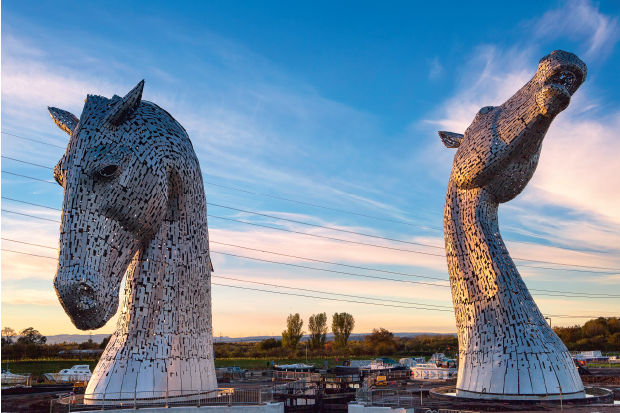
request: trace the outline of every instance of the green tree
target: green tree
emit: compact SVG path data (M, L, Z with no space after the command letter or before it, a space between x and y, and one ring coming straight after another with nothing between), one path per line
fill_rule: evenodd
M342 313L334 313L332 320L332 331L334 335L334 347L338 349L345 348L347 344L350 335L353 330L355 325L355 321L352 315L344 312Z
M604 317L599 317L599 318L591 320L585 323L582 328L583 333L586 338L591 338L603 335L605 335L607 331L607 321Z
M380 345L394 345L394 334L386 329L382 328L376 329L376 328L372 330L372 333L364 338L366 342L370 345L374 347L378 347Z
M281 348L282 346L282 342L281 340L277 340L273 338L269 338L269 339L262 340L258 345L259 350L267 351L276 348Z
M325 344L326 340L326 335L328 330L327 323L327 318L326 313L321 313L310 316L309 321L308 327L310 331L310 342L311 348L316 349L324 349Z
M4 327L1 331L1 345L2 347L13 344L16 334L15 330L9 327Z
M607 324L608 329L610 334L620 333L620 319L619 319L615 317L612 317L608 319Z
M296 349L299 342L305 332L301 330L303 326L303 321L298 313L294 314L296 315L290 314L287 318L287 329L282 332L282 343L283 347L288 348L292 350Z
M105 349L107 346L112 336L112 335L107 336L109 337L103 338L102 342L98 345L99 349Z
M34 329L33 326L25 329L20 332L20 336L17 341L22 344L31 344L42 345L46 343L46 337L42 335L39 331Z

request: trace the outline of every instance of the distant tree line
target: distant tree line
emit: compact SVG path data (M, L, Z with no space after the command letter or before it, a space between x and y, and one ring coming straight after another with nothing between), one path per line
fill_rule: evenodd
M73 358L77 355L69 353L72 350L93 350L104 349L110 337L104 339L101 343L97 343L90 339L87 341L79 344L74 342L68 343L47 344L47 338L31 326L17 333L14 329L5 326L1 331L1 348L2 360L14 360L46 358Z
M397 337L385 328L376 328L361 340L354 341L348 340L356 324L353 316L347 313L337 313L332 316L331 328L335 339L327 341L328 319L326 313L319 313L311 316L308 321L309 341L300 343L304 335L303 322L299 314L288 315L281 340L272 338L255 343L214 343L214 350L216 358L277 358L281 359L305 357L307 345L309 357L364 357L387 356L395 358L414 356L429 356L439 351L454 358L458 353L458 340L454 334L433 334L410 337ZM31 326L17 333L11 327L4 327L2 331L2 360L13 360L47 358L75 358L76 354L71 354L70 350L91 350L104 349L109 341L109 337L98 343L91 340L81 343L69 343L47 344L47 338ZM554 330L571 351L600 350L604 352L613 351L620 351L620 320L615 317L606 318L602 317L586 322L583 326L577 325L570 327L554 327Z
M319 348L312 345L312 334L307 342L300 343L295 350L284 347L282 340L271 338L257 342L229 343L214 343L214 351L217 358L268 358L279 359L304 358L306 353L306 343L308 344L308 358L333 357L366 357L371 358L381 356L401 357L420 356L430 356L436 352L444 352L451 356L455 356L458 352L458 341L455 335L421 335L413 337L395 337L394 334L383 328L378 328L361 340L353 341L349 340L345 347L336 345L333 340L327 341Z
M594 350L609 351L620 351L620 319L616 317L605 318L600 316L599 318L588 321L583 326L577 325L570 327L554 327L553 329L570 351L590 351Z

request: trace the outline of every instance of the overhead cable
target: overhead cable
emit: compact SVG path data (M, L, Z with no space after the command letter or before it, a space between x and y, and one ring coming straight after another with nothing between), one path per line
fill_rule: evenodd
M42 144L59 148L63 149L67 148L61 146L52 144L37 140L29 138L27 138L13 134L5 132L0 132L3 134L9 135L15 137L26 140L36 142Z
M203 183L251 194L265 196L288 201L346 213L394 222L402 224L414 226L441 231L441 229L425 226L417 225L405 222L376 217L322 206L270 195L243 190L209 182L203 180ZM272 216L254 212L240 210L235 208L214 204L210 204L220 207L237 210L257 215L261 215L274 218L307 225L325 228L337 231L346 232L371 237L384 239L399 242L425 246L433 248L443 249L444 247L406 241L366 234L313 224ZM560 246L542 244L525 241L521 241L506 239L506 241L531 245L536 245L559 249L588 253L617 254L617 252L594 250L579 249ZM28 162L14 158L3 156L4 158L53 170L53 168ZM549 264L560 265L567 265L574 266L569 264L563 264L525 259L513 258L516 260ZM39 179L7 172L7 173L15 175L40 181ZM529 267L532 268L549 269L553 270L553 268L535 267ZM42 181L46 182L55 183L50 181Z
M203 183L232 190L250 194L268 197L301 204L344 213L366 217L374 219L386 221L423 228L438 231L443 231L442 229L433 227L414 224L402 221L384 218L343 210L300 201L286 198L279 197L272 195L254 192L217 184L203 180ZM521 241L506 239L508 242L542 246L559 249L589 253L618 254L617 252L571 248L563 246L548 245L526 241ZM14 158L11 158L3 156L4 158L53 170L53 168L28 162ZM9 134L9 135L21 138L23 138L16 135ZM430 246L434 248L442 248L444 247ZM398 242L404 242L399 240L394 240ZM533 268L543 268L541 267L530 267ZM36 141L42 143L44 142Z
M416 284L420 284L432 286L449 288L449 285L442 285L430 283L402 280L352 273L306 266L296 264L267 260L251 257L211 250L211 253L213 253L241 258L274 264L290 266L318 271L327 272L366 278L371 278L389 281L409 283ZM541 291L554 294L539 293L535 295L543 295L559 297L578 298L620 298L620 295L603 294L593 293L582 293L562 291L529 289L532 291ZM55 248L9 239L3 237L2 239L10 242L14 242L28 245L57 250ZM218 243L225 245L232 245L230 244ZM212 243L216 243L218 242L210 241ZM277 254L281 255L285 254Z
M289 232L314 237L322 238L355 244L364 245L380 248L388 249L419 254L440 257L444 258L444 255L427 253L419 251L408 250L400 248L391 247L354 241L314 234L310 234L303 232L295 231L288 229L274 227L267 225L243 221L231 218L222 217L215 215L207 214L207 216L224 220L238 222L243 224L275 229L275 230ZM548 268L524 265L519 266L524 267L561 271L589 272L596 274L616 274L597 271L578 270L574 270L563 268ZM546 262L550 264L569 266L574 266L584 268L590 268L616 270L620 270L615 268L596 267L581 265L558 263L554 263ZM7 210L3 210L7 212L48 221L52 221L52 220L35 216ZM13 201L26 203L30 205L37 205L32 203L12 199ZM539 262L545 262L543 261L528 260L526 261ZM43 208L56 209L41 205Z

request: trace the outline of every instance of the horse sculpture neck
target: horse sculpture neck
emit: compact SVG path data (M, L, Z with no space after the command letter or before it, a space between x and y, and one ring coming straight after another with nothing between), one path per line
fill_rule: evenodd
M98 385L88 389L87 394L107 393L144 392L152 391L154 382L156 390L164 388L169 392L204 392L218 387L214 375L211 322L210 273L211 264L209 254L205 196L199 166L186 156L181 156L168 166L169 184L168 212L157 232L136 254L127 272L127 280L117 329L92 377L98 379L106 376L106 380L100 380Z
M483 188L468 190L459 189L455 183L450 181L447 194L444 219L446 251L459 341L459 369L456 392L465 397L498 397L506 395L531 396L543 393L554 394L562 393L567 397L583 394L583 386L565 346L549 326L538 308L521 277L500 235L498 224L498 203L490 193Z
M459 341L459 368L457 384L457 396L475 398L536 400L541 396L552 398L584 398L584 388L567 349L545 320L524 283L501 237L498 224L498 208L500 203L510 201L521 193L533 175L539 160L543 139L554 117L568 106L571 96L585 79L586 67L574 54L558 51L541 59L537 73L532 80L500 107L483 107L464 135L446 132L439 133L447 147L458 147L447 191L444 215L445 246Z

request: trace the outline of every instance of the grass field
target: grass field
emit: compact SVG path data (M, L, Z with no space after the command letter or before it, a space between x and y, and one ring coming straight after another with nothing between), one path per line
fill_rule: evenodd
M78 364L88 364L93 372L96 365L96 361L78 360L30 360L28 361L14 362L12 361L8 363L8 369L13 373L30 373L34 376L40 376L45 373L55 373ZM218 359L215 363L215 367L239 366L240 368L252 370L264 370L271 367L266 364L272 361L276 364L287 364L306 363L306 358L280 360L276 358L255 359L241 358L229 358L227 359ZM318 367L323 367L326 360L329 367L333 367L337 365L341 365L343 360L351 358L335 358L311 358L307 360L308 364L314 365ZM7 363L2 361L2 368L7 369ZM365 359L370 359L373 357L366 357Z
M252 370L262 370L270 368L267 363L275 362L273 364L291 364L302 363L314 365L322 369L327 361L329 367L333 367L337 365L341 365L344 360L353 359L350 357L346 358L342 357L337 358L331 357L333 358L308 358L307 363L305 358L284 359L270 358L257 359L235 358L217 359L215 362L215 367L239 366L240 368ZM360 359L371 359L374 357L366 357Z
M34 376L40 376L45 373L55 373L78 364L88 364L93 372L96 365L96 361L90 360L28 360L30 361L13 362L9 362L8 369L13 373L30 373ZM284 364L306 363L306 358L289 359L283 360L266 358L261 359L235 358L217 359L214 366L218 367L237 366L243 369L256 370L263 370L271 368L267 363ZM328 366L331 367L342 364L343 360L352 358L345 358L341 357L337 358L311 358L307 360L307 364L315 365L320 368L324 366L324 362L328 361ZM609 363L599 364L591 363L588 367L611 367L620 368L620 364L616 363L608 364ZM2 362L2 368L7 369L7 362ZM373 357L362 357L357 359L370 359Z
M74 360L35 360L33 361L9 362L8 365L8 369L13 373L31 373L32 377L40 376L45 373L56 373L63 369L71 367L75 365L81 365L88 364L92 371L96 365L96 361ZM6 361L2 363L2 368L7 370L7 364Z

